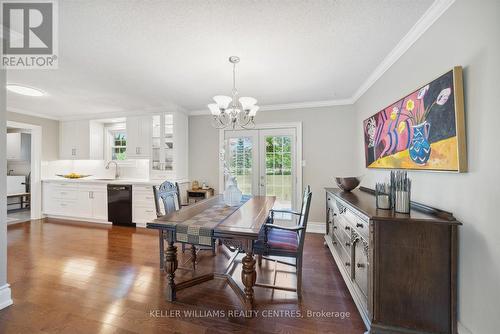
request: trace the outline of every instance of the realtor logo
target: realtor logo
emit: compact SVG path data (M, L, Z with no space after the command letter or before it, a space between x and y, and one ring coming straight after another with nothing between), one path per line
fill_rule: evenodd
M45 0L29 2L27 1L9 1L1 0L2 36L2 56L1 67L5 69L50 69L57 68L57 2L54 0Z

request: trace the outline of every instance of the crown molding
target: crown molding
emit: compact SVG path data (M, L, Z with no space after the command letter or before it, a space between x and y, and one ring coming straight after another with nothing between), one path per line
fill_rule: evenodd
M293 103L283 104L277 104L260 106L259 111L267 111L286 110L297 109L314 108L335 106L352 105L353 101L350 99L340 99L336 100L313 101ZM188 116L205 115L209 115L210 113L208 109L204 110L197 110L188 112Z
M456 0L435 0L423 15L413 26L376 68L354 94L351 99L354 103L379 79L399 58L405 54L408 50L432 25Z

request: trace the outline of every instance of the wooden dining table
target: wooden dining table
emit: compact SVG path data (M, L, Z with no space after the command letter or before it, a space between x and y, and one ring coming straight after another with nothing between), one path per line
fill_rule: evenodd
M240 252L245 254L241 261L242 265L241 280L244 287L243 291L233 279L228 266L224 272L215 272L198 276L182 282L176 282L175 275L178 265L176 239L176 224L185 222L208 209L223 203L223 195L217 195L211 198L201 201L159 218L147 224L147 228L159 230L160 251L164 248L163 240L167 241L164 266L167 282L166 297L168 301L176 301L176 292L216 278L225 279L238 296L246 309L254 309L254 288L257 277L255 267L256 262L254 258L253 247L254 241L258 240L262 225L266 223L270 211L273 207L275 200L275 196L253 196L235 210L229 212L227 216L221 218L214 228L212 238L217 239L235 253L230 262L232 262Z

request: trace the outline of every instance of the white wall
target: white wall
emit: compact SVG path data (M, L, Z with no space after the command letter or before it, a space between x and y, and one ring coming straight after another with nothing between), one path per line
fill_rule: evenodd
M295 122L302 121L303 129L303 158L306 162L306 167L303 168L303 186L310 184L313 192L310 220L316 222L325 222L325 193L323 189L326 186L334 186L333 176L351 175L356 166L352 153L355 146L353 130L356 126L356 114L352 105L333 107L288 110L274 111L264 111L257 114L257 123ZM211 116L190 116L189 121L189 162L190 180L206 181L211 187L218 188L218 173L219 131L211 126Z
M59 153L59 121L50 119L37 117L28 115L11 112L7 112L7 120L41 126L42 130L42 160L54 160L58 159Z
M12 303L10 289L7 283L7 239L6 206L6 126L6 91L5 93L6 76L4 70L0 70L0 161L3 161L0 165L0 192L0 309L4 308Z
M448 10L355 104L358 114L356 132L359 168L367 174L362 184L373 188L376 179L386 177L388 171L364 170L364 150L362 140L362 120L456 65L462 65L464 69L464 89L469 172L464 174L421 172L410 172L413 182L413 199L450 211L464 224L459 231L459 322L473 333L480 334L497 333L500 327L500 226L497 212L500 202L500 155L499 140L500 112L498 98L500 91L500 1L489 0L485 1L457 0Z

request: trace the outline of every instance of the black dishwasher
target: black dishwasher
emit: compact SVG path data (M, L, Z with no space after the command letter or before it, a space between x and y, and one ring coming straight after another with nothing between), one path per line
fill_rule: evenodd
M132 222L132 186L128 185L108 184L107 188L108 206L108 221L112 222L113 225L134 226L136 225Z

